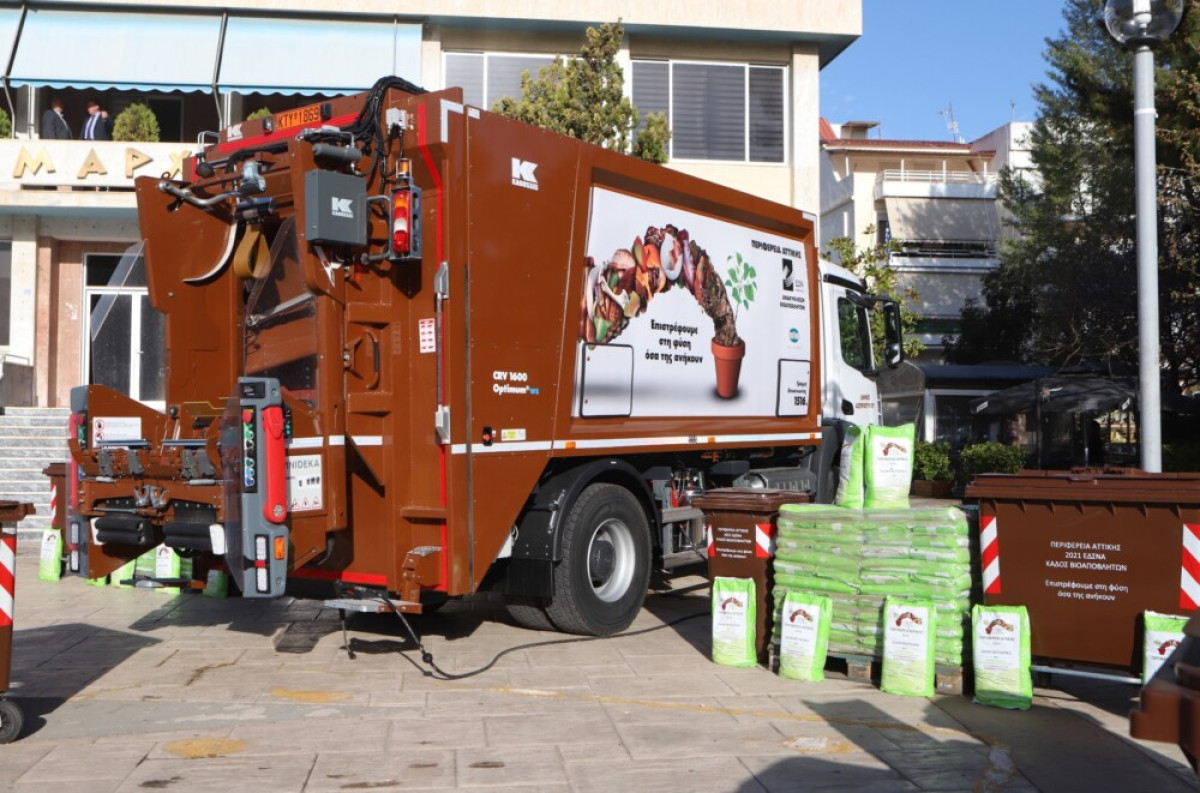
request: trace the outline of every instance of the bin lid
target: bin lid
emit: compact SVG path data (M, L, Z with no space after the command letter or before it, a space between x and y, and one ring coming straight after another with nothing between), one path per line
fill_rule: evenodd
M13 522L18 521L35 511L34 505L30 503L21 502L6 500L0 500L0 522Z
M1117 472L1023 471L1018 474L981 474L965 489L965 496L971 498L1034 501L1058 501L1200 505L1200 473L1173 473Z
M66 477L68 473L68 464L64 461L62 462L53 462L44 467L42 471L42 475L49 477Z
M810 495L805 491L797 491L742 487L731 487L710 490L691 499L692 505L704 511L777 512L783 504L808 503Z

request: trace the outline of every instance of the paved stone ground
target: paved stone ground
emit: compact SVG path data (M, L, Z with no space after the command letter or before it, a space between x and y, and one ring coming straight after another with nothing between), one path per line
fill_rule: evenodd
M412 621L441 669L458 674L496 662L483 674L452 681L431 678L394 615L359 615L350 622L355 661L344 650L336 613L304 599L258 602L92 587L75 578L49 584L36 579L35 546L20 551L12 697L26 712L24 737L0 749L0 790L31 791L313 791L382 790L677 791L1193 791L1197 784L1177 747L1130 740L1126 716L1138 693L1135 687L1055 678L1026 713L975 706L965 697L905 698L835 674L815 685L781 679L762 669L730 669L708 661L708 621L706 593L702 578L676 580L676 591L652 595L634 626L637 635L501 651L562 636L519 630L490 602L456 603Z

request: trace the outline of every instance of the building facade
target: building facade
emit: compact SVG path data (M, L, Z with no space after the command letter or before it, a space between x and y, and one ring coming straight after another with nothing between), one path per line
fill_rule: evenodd
M6 57L4 102L12 120L12 137L0 142L0 399L4 404L67 405L70 387L86 382L109 384L150 404L162 404L162 319L149 303L137 248L139 237L132 187L135 177L178 173L180 161L213 131L264 108L276 112L367 89L380 76L395 74L430 89L461 85L468 103L487 108L502 96L518 94L521 74L579 49L586 26L622 19L626 33L620 55L628 93L643 112L665 112L673 134L670 167L813 211L818 207L818 72L861 33L861 0L807 0L784 4L760 0L728 5L677 1L642 5L624 0L440 0L356 0L336 8L297 0L243 0L217 4L203 0L0 3L0 50ZM135 102L149 106L159 123L161 143L80 140L91 100L113 116ZM72 139L48 139L43 118L57 99Z
M939 361L944 337L954 335L960 326L960 312L966 300L980 297L981 277L999 264L999 244L1011 230L998 200L998 174L1005 167L1026 170L1030 167L1027 139L1030 124L1014 121L973 142L884 140L871 137L873 122L850 122L835 126L821 121L821 246L838 237L851 238L859 249L894 240L900 247L890 255L889 264L898 272L902 284L912 287L921 295L916 309L922 318L916 329L927 350L921 358L934 362Z

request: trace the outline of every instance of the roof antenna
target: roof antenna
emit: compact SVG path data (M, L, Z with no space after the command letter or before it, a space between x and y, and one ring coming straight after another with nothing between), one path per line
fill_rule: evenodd
M955 117L952 102L944 109L937 112L947 119L947 127L950 134L951 141L957 143L963 143L965 142L959 133L959 128Z

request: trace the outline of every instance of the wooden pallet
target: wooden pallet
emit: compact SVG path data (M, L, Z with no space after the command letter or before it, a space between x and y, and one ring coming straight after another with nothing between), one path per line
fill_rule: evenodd
M876 656L829 652L827 656L826 671L839 672L845 674L851 680L877 685L880 678L883 658ZM964 667L937 664L935 668L935 690L937 694L960 695L964 694ZM779 645L771 642L768 646L767 668L774 673L778 673L779 665Z
M881 676L882 658L873 656L830 653L827 658L826 670L831 671L839 671L845 673L848 679L877 685ZM937 694L962 695L964 691L964 670L962 666L951 666L939 664L935 666L935 690Z

